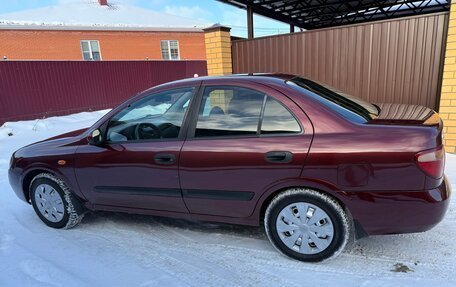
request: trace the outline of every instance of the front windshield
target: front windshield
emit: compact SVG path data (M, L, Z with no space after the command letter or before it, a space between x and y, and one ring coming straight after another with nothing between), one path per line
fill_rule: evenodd
M380 111L379 107L373 104L367 102L354 96L344 93L336 89L325 84L298 77L295 77L287 81L287 85L288 84L300 87L312 92L317 95L345 109L362 117L367 120L370 120L378 117Z
M191 94L192 93L188 93L187 97L181 97L177 99L173 102L171 102L166 99L161 102L144 101L144 103L139 103L134 106L130 107L120 114L118 121L122 121L137 120L141 119L155 116L160 115L166 116L168 114L172 114L180 108L186 109L188 105Z
M120 121L137 120L157 115L161 115L165 113L169 108L172 105L167 103L161 103L163 104L154 105L156 106L150 105L144 106L130 111L118 119Z

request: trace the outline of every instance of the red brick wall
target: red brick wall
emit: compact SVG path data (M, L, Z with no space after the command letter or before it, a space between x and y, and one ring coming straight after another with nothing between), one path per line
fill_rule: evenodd
M206 60L204 32L153 32L131 31L77 31L23 30L0 30L0 57L6 56L9 60L82 60L82 54L80 44L80 40L99 40L102 58L104 60L144 60L147 58L154 60L161 59L160 40L179 40L180 56L182 60Z

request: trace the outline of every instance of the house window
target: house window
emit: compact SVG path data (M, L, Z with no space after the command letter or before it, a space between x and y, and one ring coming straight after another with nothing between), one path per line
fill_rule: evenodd
M180 59L179 50L179 45L177 40L162 40L161 43L162 60L178 60Z
M88 61L101 61L101 55L99 41L97 40L82 40L81 43L81 47L83 58L83 60Z

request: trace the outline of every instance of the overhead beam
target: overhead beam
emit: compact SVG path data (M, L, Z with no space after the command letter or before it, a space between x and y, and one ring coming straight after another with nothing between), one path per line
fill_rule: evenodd
M247 8L248 5L252 5L252 7L253 12L259 15L261 15L282 22L295 25L297 27L307 29L312 29L312 27L310 26L303 25L303 24L296 21L279 13L275 13L274 11L260 6L253 6L253 1L245 0L235 0L237 1L229 0L216 0L218 1L227 4L233 5L240 8L244 9L248 9Z
M416 0L403 0L399 1L387 0L348 0L344 1L340 0L216 0L228 4L244 9L250 8L254 13L283 22L296 27L309 30L313 29L359 23L369 22L377 20L398 18L413 15L447 11L450 10L450 0L431 0L420 2ZM396 5L402 5L405 9L390 9Z
M384 7L380 7L378 13L371 13L355 12L348 15L345 13L337 14L339 13L327 13L309 17L305 20L311 21L315 18L320 19L317 23L318 23L318 28L331 27L343 25L347 24L351 24L363 22L367 22L384 19L393 19L407 16L428 14L442 11L442 8L438 5L426 5L428 6L421 5L414 8L404 9L384 9L392 6ZM412 1L406 1L399 3L405 5L413 3L417 1L410 0Z

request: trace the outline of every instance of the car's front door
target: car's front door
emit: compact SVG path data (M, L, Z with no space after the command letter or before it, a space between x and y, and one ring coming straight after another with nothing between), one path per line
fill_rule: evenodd
M179 156L185 137L185 132L182 127L185 118L191 101L196 91L196 87L174 89L151 94L132 103L112 117L107 125L105 134L107 141L102 146L88 145L80 146L77 151L75 166L75 171L81 191L92 204L97 205L172 211L177 212L188 212L183 201L179 181L178 172Z
M295 103L281 93L267 87L258 88L249 84L239 84L226 86L206 85L199 101L200 105L194 115L188 137L181 151L180 166L180 178L185 202L190 212L196 214L214 215L236 217L248 217L252 212L258 199L265 191L284 180L293 180L299 177L309 149L313 134L311 125L304 113Z

